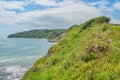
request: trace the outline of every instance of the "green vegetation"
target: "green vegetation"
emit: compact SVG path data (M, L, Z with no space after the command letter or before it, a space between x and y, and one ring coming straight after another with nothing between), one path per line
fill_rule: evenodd
M104 16L93 19L92 19L80 25L75 25L73 26L67 31L66 36L65 36L59 40L60 41L50 48L46 56L45 56L38 60L30 70L26 72L27 73L23 76L22 80L120 80L120 26L116 26L108 23L110 19L107 17L102 17Z
M120 26L120 24L114 24L112 25L119 26Z
M41 30L33 30L21 32L9 35L8 38L42 38L49 39L53 39L57 37L63 33L65 33L66 29L53 29L49 30L47 29L43 29Z

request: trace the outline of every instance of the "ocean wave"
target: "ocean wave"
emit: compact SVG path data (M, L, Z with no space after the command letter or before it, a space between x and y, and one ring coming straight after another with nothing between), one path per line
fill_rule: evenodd
M30 57L25 56L27 57L18 58L4 59L0 60L0 62L5 63L7 62L10 63L14 64L15 61L15 66L11 65L11 64L6 66L2 66L4 65L0 66L0 71L2 75L3 73L7 75L5 75L7 78L3 80L20 80L21 78L24 74L33 64L32 64L28 66L20 64L19 63L21 62L24 64L27 64L22 62L23 60L24 61L31 62L32 63L31 59L32 60L35 61L32 59L35 59L39 56L28 56ZM29 61L29 60L30 60L31 61ZM18 61L18 62L17 63L17 61ZM22 67L21 68L21 66L22 66ZM8 76L8 74L9 74L9 75ZM19 61L20 61L20 62L19 62Z
M0 63L10 62L19 61L19 60L22 61L20 60L30 59L34 59L35 58L36 59L40 57L41 56L28 56L30 57L26 56L21 56L23 57L17 57L13 58L5 59L0 60Z
M6 44L6 42L4 42L0 41L0 44Z
M12 74L8 76L7 79L8 80L20 80L20 79L28 69L24 67L16 66L9 66L11 67L7 67L3 70L5 71L3 72L10 73Z
M13 47L13 44L8 42L4 43L5 44L1 46L3 47Z
M13 47L13 44L8 42L0 42L0 46L3 48L6 48Z
M24 47L22 48L20 49L22 50L33 49L36 47Z

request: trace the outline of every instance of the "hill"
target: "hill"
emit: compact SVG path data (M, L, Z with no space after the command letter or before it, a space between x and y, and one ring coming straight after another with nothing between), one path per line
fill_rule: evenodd
M36 62L32 68L28 71L26 73L22 79L23 80L120 80L120 26L116 26L109 23L110 19L110 18L103 16L101 16L90 20L80 25L75 25L70 28L69 29L66 33L66 35L59 40L60 41L50 48L46 56L43 57L37 61Z
M33 30L21 32L13 34L8 35L8 38L44 38L50 40L50 41L55 38L59 36L63 33L65 33L66 29L49 29L51 30L45 29L41 29L43 30Z

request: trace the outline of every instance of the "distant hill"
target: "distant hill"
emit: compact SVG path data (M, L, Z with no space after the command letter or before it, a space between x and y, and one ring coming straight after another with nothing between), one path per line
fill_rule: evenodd
M20 32L13 34L8 35L8 38L44 38L50 40L51 40L57 37L63 33L64 33L68 30L64 29L42 29L40 30L32 30L28 31Z
M120 24L114 24L112 25L119 26L120 26Z
M46 56L43 57L37 61L36 62L32 68L28 71L26 73L23 77L22 80L120 80L120 26L113 25L108 22L110 22L110 18L103 16L92 19L91 19L80 25L75 25L68 29L68 30L65 36L61 38L58 42L50 48Z

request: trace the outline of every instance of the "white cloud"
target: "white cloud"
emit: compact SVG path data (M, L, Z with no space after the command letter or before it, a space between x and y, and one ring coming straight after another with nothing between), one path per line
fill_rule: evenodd
M114 24L118 24L119 23L120 25L120 20L116 19L112 19L112 21Z
M46 6L55 6L56 5L56 1L54 0L30 0L36 3L37 4L43 5Z
M16 20L15 24L27 26L40 27L45 28L43 27L52 28L62 28L69 27L71 25L75 24L79 24L86 20L87 19L98 16L102 15L102 12L101 12L97 9L94 7L89 6L83 3L75 3L67 2L63 4L61 3L60 3L62 6L55 8L39 11L33 11L19 14L19 18ZM64 5L65 4L67 5ZM72 5L69 5L70 4Z
M120 2L116 2L114 5L115 10L116 9L120 9Z
M101 12L106 12L104 13L108 12L112 12L114 9L111 7L105 6L110 4L111 3L105 0L99 0L101 1L93 2L88 2L87 4L91 6L95 6L93 7L97 6L100 11L101 9Z
M108 4L106 3L103 5L100 4L105 2L101 1L103 2L101 2L89 4L87 4L83 2L82 1L82 0L78 2L75 2L75 0L65 0L61 2L58 3L53 0L32 0L29 2L33 2L33 1L37 4L43 5L46 6L58 6L54 8L51 8L43 10L39 10L26 12L17 14L14 12L7 11L4 9L0 7L0 22L1 24L5 24L12 25L16 27L17 26L21 26L25 28L27 27L29 30L30 28L32 29L36 27L39 28L66 28L74 24L79 24L90 18L99 16L104 15L104 14L103 10L105 9L108 10L108 8L106 9L105 4ZM13 4L19 5L17 6L19 7L11 7L11 9L13 8L22 9L24 4L25 5L28 3L23 3L23 4L18 2L18 3ZM93 5L99 5L97 4L102 5L97 8ZM12 3L9 3L9 5L12 5ZM8 3L7 1L6 3Z
M60 2L58 2L55 0L30 0L30 1L35 3L38 4L45 6L62 6L67 4L67 5L72 3L76 1L78 2L81 2L82 0L77 1L78 0L64 0Z
M89 6L83 3L75 3L72 1L66 1L59 3L59 7L45 10L32 11L23 13L21 13L18 15L17 15L13 12L4 11L0 14L2 17L0 18L0 22L4 23L5 25L7 21L7 24L11 24L16 26L17 25L21 26L22 24L22 26L37 27L46 28L44 27L51 28L63 28L68 27L73 24L79 24L89 18L98 16L102 15L102 12L101 12L97 9L94 7Z
M0 1L0 8L7 9L18 9L23 10L24 9L24 5L26 5L26 3L22 1L13 1L9 2L5 1Z

